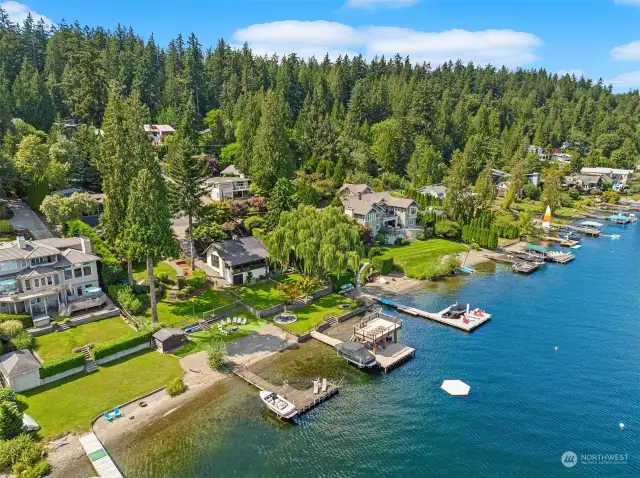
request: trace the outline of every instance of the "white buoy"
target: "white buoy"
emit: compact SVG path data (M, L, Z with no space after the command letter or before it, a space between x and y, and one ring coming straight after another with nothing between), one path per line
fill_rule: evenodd
M555 345L554 350L557 351L558 349L557 345L556 347Z
M619 423L620 429L624 429L624 425L625 427L624 423L620 423L620 425Z

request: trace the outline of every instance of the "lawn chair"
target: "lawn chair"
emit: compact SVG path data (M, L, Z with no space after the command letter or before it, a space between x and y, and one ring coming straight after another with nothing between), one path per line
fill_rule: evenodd
M108 422L112 422L114 418L108 411L104 413L104 417Z
M229 317L228 317L226 322L227 324L231 324L231 320L233 320Z
M234 317L232 321L233 324L237 324L238 322L238 318L236 317Z
M246 318L242 318L242 325L246 325L247 324L247 320Z
M120 418L124 416L117 406L116 408L114 408L113 412L115 416L115 418Z

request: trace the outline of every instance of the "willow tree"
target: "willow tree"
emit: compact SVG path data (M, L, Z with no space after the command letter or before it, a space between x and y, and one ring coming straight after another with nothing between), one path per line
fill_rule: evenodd
M282 213L278 226L274 229L270 242L269 248L271 260L282 266L294 261L305 275L322 278L332 275L342 276L348 267L357 268L360 258L364 253L359 226L348 219L340 208L330 207L320 211L311 206L299 205L297 209Z
M131 190L124 227L122 234L122 248L129 258L139 261L146 261L150 290L150 298L153 322L158 323L157 305L153 267L154 261L178 255L178 249L173 235L167 190L158 164L141 170L131 184Z

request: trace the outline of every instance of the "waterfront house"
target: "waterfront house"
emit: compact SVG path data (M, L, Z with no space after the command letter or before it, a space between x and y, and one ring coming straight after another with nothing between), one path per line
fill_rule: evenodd
M374 193L366 184L360 185L344 185L350 188L341 188L342 192L347 194L341 198L346 215L360 224L369 227L373 234L383 231L387 236L387 240L395 241L395 236L413 238L420 229L416 228L418 205L413 199L393 197L389 192Z
M241 176L239 177L225 177L222 176L218 177L210 178L205 181L205 185L210 191L211 200L218 202L228 200L238 200L250 197L250 187L251 183L249 179Z
M144 130L151 138L154 145L158 145L162 144L167 137L175 133L175 129L171 125L165 124L145 124L143 126Z
M612 183L614 190L620 190L625 188L627 184L633 177L633 170L601 167L585 167L581 169L581 174L588 175L603 175L608 177Z
M256 237L249 237L216 242L211 244L205 251L207 264L215 273L215 274L229 283L235 285L246 283L248 279L249 272L254 279L258 279L267 276L269 269L267 261L268 253L267 249L262 240Z
M30 241L19 236L15 241L0 243L0 313L9 314L30 314L34 319L34 326L48 325L50 315L55 312L63 316L69 316L75 312L101 306L107 303L106 295L100 290L97 265L100 258L92 253L90 240L82 237L64 238L55 238Z
M424 186L418 189L417 192L424 195L429 195L442 200L446 197L446 188L443 184L440 183Z
M605 182L612 182L611 178L602 174L590 174L574 173L564 178L563 182L563 186L574 189L578 189L585 192L589 192L592 190L603 190Z

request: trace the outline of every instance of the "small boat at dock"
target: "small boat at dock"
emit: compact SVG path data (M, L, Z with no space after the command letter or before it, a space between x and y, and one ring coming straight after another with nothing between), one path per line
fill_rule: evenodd
M459 270L461 273L468 274L472 274L476 272L476 270L468 266L461 266Z
M259 394L261 399L269 409L273 411L279 418L290 419L294 417L298 412L295 406L280 395L274 392L264 391L260 391Z

